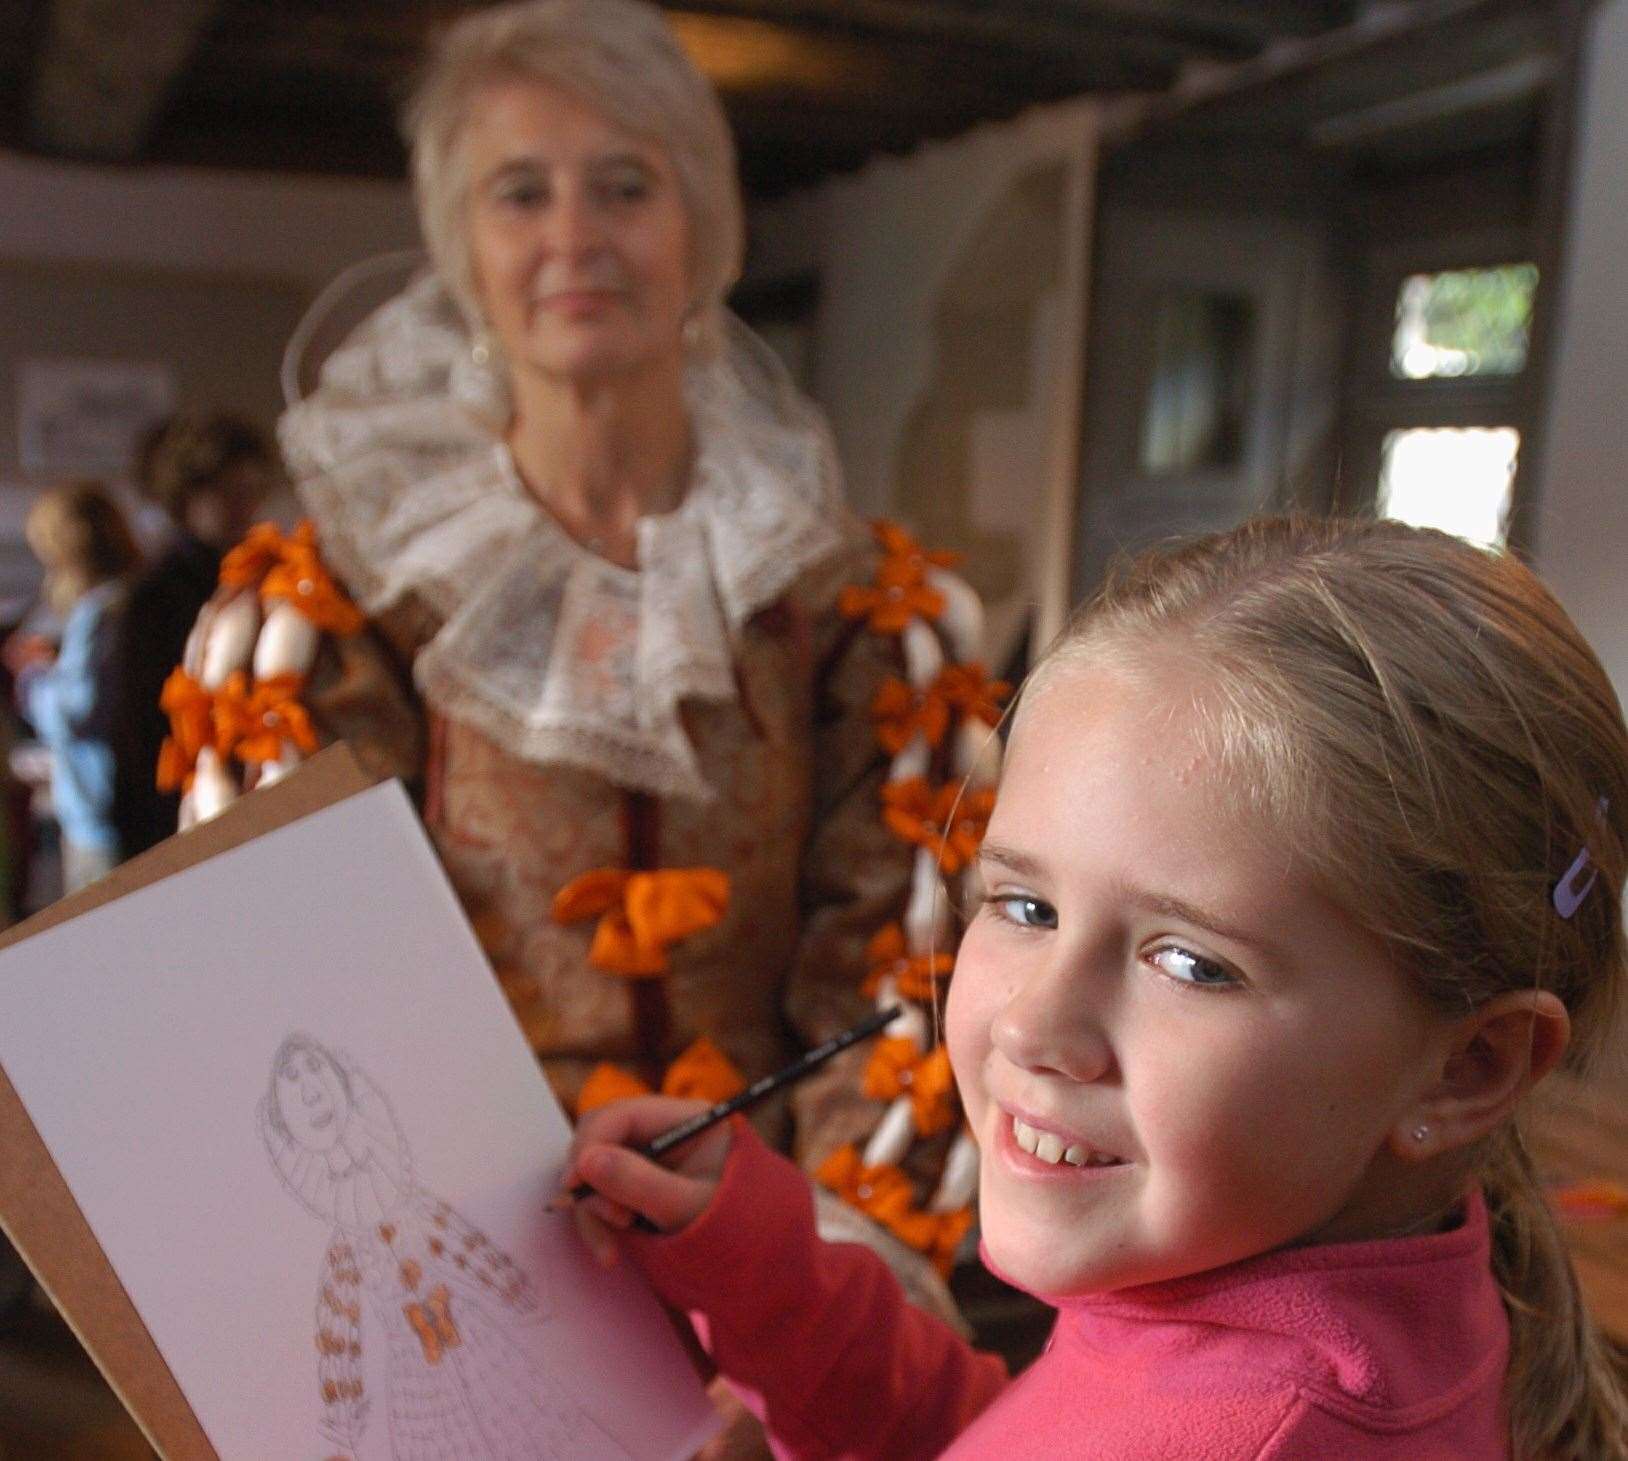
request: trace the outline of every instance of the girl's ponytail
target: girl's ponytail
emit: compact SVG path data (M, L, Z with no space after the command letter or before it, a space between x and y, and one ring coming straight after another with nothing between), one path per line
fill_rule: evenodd
M1515 1461L1601 1461L1628 1456L1628 1395L1621 1367L1587 1313L1560 1232L1530 1158L1515 1128L1496 1136L1482 1179L1491 1222L1494 1273L1502 1293L1510 1324L1510 1358L1506 1392Z

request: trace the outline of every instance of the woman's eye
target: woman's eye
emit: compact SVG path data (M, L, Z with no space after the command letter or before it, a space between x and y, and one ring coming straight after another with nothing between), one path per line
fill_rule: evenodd
M1055 908L1041 900L1030 896L1020 895L996 895L989 897L987 901L1001 918L1019 927L1041 929L1056 929L1058 920Z
M1181 982L1198 986L1225 987L1238 984L1239 980L1223 965L1178 946L1166 946L1157 949L1147 956L1149 961L1166 974Z
M545 198L545 191L542 186L534 181L526 180L516 180L504 184L496 194L497 201L503 206L519 209L528 209L538 206Z
M628 203L641 201L648 197L652 191L651 179L644 172L629 170L608 175L601 183L601 192L610 200L621 203Z

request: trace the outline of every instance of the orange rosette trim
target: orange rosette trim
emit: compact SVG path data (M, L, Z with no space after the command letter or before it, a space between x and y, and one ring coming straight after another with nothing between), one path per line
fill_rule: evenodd
M279 600L290 604L320 629L342 636L354 635L363 628L365 620L361 611L339 588L322 561L316 542L314 525L304 520L285 542L280 560L267 571L259 589L263 601Z
M297 698L302 682L299 676L284 675L257 682L251 687L244 671L233 673L213 701L213 741L221 757L233 757L245 764L261 764L279 759L286 744L294 744L304 755L316 752L320 742L306 710Z
M703 1034L675 1059L664 1075L661 1089L665 1095L701 1100L712 1104L729 1099L745 1089L747 1083L743 1074L709 1038Z
M908 1037L882 1038L874 1046L863 1079L863 1092L874 1100L891 1101L901 1096L909 1096L916 1130L923 1137L931 1137L950 1128L955 1123L954 1084L947 1049L941 1044L925 1055L920 1054L915 1042Z
M973 1213L970 1206L950 1213L933 1215L937 1227L931 1247L927 1250L940 1274L947 1278L953 1269L956 1257L963 1241L973 1224Z
M913 1000L928 1001L935 999L939 982L954 969L954 957L948 953L913 956L909 954L904 932L898 923L889 923L873 936L866 948L866 957L869 968L863 991L874 998L884 977L892 977L900 994Z
M950 703L934 689L921 694L902 679L888 678L873 699L871 711L879 744L891 755L896 755L919 734L930 747L938 747L948 729L951 716Z
M907 1176L895 1165L865 1167L858 1149L849 1143L832 1153L817 1169L814 1179L919 1251L927 1252L936 1241L938 1226L936 1217L915 1208L912 1186Z
M960 783L947 783L934 790L924 778L916 777L888 783L882 788L883 821L900 839L934 852L943 873L951 876L962 870L977 852L994 805L994 792L987 788L963 788Z
M612 868L592 870L569 882L555 897L552 913L557 923L566 924L599 917L588 955L590 963L603 971L631 978L659 977L670 971L669 947L722 921L730 903L730 882L727 872L705 867L638 872Z
M269 570L281 561L287 541L279 527L274 522L262 522L251 528L242 541L226 553L222 560L219 575L221 585L234 588L258 587Z
M1551 1189L1550 1196L1555 1208L1563 1217L1582 1220L1603 1220L1628 1216L1628 1188L1610 1180L1592 1180L1561 1185Z
M187 789L191 783L198 752L213 741L213 713L214 697L183 669L178 667L169 674L161 690L159 705L170 721L170 734L162 744L156 776L158 789L167 792Z
M989 677L980 662L948 665L939 675L929 694L935 694L966 719L976 719L991 727L998 725L1002 712L1002 704L1011 694L1012 686L1009 682Z
M942 594L924 581L899 582L897 573L890 575L885 563L876 583L870 586L848 585L838 595L837 608L845 618L867 620L870 629L878 634L900 635L914 617L935 621L943 612L946 603Z
M602 1062L591 1071L578 1093L576 1107L579 1116L583 1115L619 1100L650 1094L650 1087L637 1076L609 1062Z
M952 550L926 550L900 523L878 518L871 523L872 535L885 554L884 569L898 575L914 574L920 580L929 566L951 568L960 563L963 555Z
M321 560L313 524L307 519L285 536L274 523L260 523L223 558L219 581L224 585L236 588L257 587L262 601L287 601L319 628L345 637L359 632L366 622L360 610L339 588Z

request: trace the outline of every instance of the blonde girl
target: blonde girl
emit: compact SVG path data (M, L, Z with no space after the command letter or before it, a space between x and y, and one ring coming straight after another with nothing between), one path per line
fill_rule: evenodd
M916 1456L1613 1458L1626 1455L1624 1386L1588 1316L1514 1119L1522 1097L1557 1065L1584 1072L1611 1028L1623 985L1628 738L1611 684L1558 603L1516 559L1394 523L1270 519L1139 557L1083 608L1026 688L980 864L985 896L963 943L947 1010L948 1043L982 1161L980 1208L986 1262L1061 1311L1047 1353L1017 1380L902 1305L863 1255L815 1244L798 1183L741 1128L701 1141L671 1170L626 1150L690 1108L636 1101L584 1124L571 1174L601 1193L577 1207L579 1227L602 1257L628 1250L669 1300L694 1313L721 1369L753 1396L786 1455ZM620 1232L637 1210L666 1231L660 1238Z

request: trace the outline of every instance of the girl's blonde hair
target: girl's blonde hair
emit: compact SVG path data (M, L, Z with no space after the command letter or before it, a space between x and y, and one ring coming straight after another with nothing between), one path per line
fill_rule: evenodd
M638 0L523 0L474 12L449 27L429 58L404 114L421 226L432 261L473 328L482 318L470 256L467 215L470 181L462 141L471 99L494 81L530 81L564 90L628 131L660 143L672 160L688 218L691 244L692 316L707 336L727 293L739 276L744 248L744 226L732 135L714 88L687 57L659 10Z
M1153 550L1118 569L1073 619L1036 673L1037 686L1071 661L1136 663L1176 656L1194 665L1195 714L1238 796L1271 819L1331 897L1383 940L1434 1007L1462 1013L1507 990L1549 989L1564 1002L1573 1024L1567 1066L1586 1070L1612 1029L1627 974L1621 900L1628 867L1628 738L1618 701L1599 662L1549 590L1515 558L1394 522L1265 518L1227 532ZM1584 1308L1564 1246L1514 1122L1474 1155L1492 1215L1494 1263L1511 1324L1511 1356L1506 1392L1515 1456L1596 1460L1628 1453L1628 1401L1621 1376ZM1586 846L1598 880L1568 918L1557 907L1556 888Z

